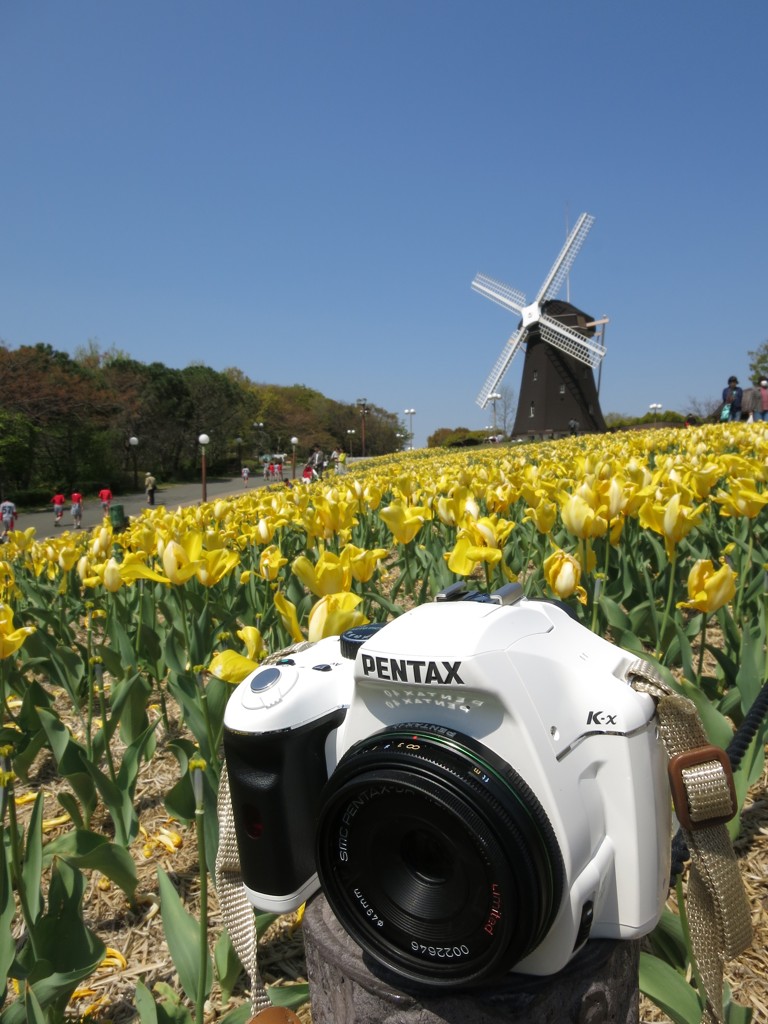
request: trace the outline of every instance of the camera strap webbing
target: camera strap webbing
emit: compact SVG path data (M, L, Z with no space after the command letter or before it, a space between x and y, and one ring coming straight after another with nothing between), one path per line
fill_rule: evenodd
M223 920L235 950L249 978L251 990L251 1009L254 1014L272 1005L263 982L257 963L257 950L258 942L254 909L246 895L241 872L226 764L224 762L220 778L217 805L219 824L219 842L215 865L215 885Z
M626 677L635 690L649 694L655 700L661 738L669 758L669 774L675 808L691 857L686 904L691 936L691 944L706 998L701 1024L723 1024L722 1006L724 962L736 956L748 947L752 940L751 914L739 868L725 824L738 811L729 762L724 752L710 745L695 704L672 689L651 664L639 659L628 668Z

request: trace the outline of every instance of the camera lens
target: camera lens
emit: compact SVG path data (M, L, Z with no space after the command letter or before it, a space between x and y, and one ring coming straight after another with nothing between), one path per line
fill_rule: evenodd
M324 790L317 835L317 866L328 903L345 929L375 960L402 977L432 988L464 987L509 970L541 942L555 918L562 896L564 871L561 853L547 815L525 781L499 756L470 737L423 723L407 723L378 733L352 747L342 759Z

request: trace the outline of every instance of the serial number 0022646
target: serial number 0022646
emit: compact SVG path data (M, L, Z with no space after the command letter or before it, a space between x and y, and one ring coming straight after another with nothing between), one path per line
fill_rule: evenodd
M427 956L436 959L457 959L468 956L470 952L469 948L465 945L449 946L444 947L421 944L414 940L411 944L412 951L426 957Z

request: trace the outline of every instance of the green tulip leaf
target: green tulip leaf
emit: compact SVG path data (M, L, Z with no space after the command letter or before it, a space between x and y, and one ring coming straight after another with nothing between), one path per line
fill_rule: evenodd
M168 946L181 983L187 996L192 1000L196 1000L201 958L200 953L200 924L186 911L178 894L169 877L162 869L158 869L158 874L163 928ZM212 977L212 969L210 957L207 953L205 988L206 995L210 992Z

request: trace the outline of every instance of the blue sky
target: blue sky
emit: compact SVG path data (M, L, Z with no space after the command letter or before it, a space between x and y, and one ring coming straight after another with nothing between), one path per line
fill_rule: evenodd
M750 352L767 340L768 6L761 0L602 0L307 2L164 0L105 3L101 0L3 0L0 13L0 338L11 347L43 341L70 353L93 338L145 362L239 367L256 382L309 385L342 402L362 397L400 415L411 407L417 446L438 426L484 428L491 418L473 401L515 322L513 316L470 290L478 270L534 296L577 215L586 209L597 219L570 276L570 299L592 314L610 316L600 388L603 411L642 415L653 402L685 413L691 400L717 396L731 372L746 380ZM522 356L504 381L517 390Z

